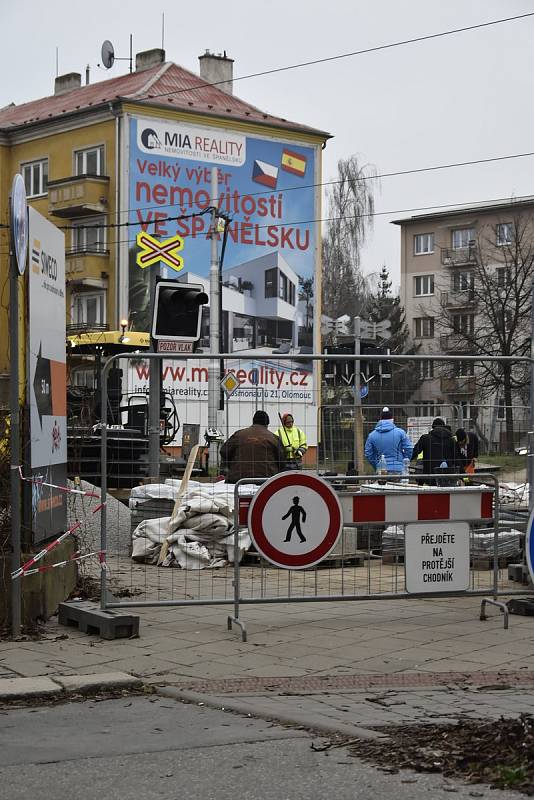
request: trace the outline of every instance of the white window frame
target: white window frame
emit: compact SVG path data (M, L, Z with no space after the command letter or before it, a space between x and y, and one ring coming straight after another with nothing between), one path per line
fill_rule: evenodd
M71 316L72 324L77 325L101 325L106 324L106 290L100 290L73 292L71 296ZM87 321L87 305L89 301L97 299L100 303L98 318L90 322Z
M455 363L455 373L457 378L466 378L473 377L475 373L475 363L472 361L465 361L461 360L453 363Z
M429 233L414 234L414 242L413 249L414 255L421 255L432 254L434 251L434 232Z
M415 416L424 417L435 417L441 415L441 401L434 401L436 400L426 401L420 400L415 402Z
M496 226L496 246L500 247L504 246L511 245L513 240L513 222L507 222L505 223L498 223ZM501 234L505 229L509 235L503 238Z
M422 317L414 318L414 338L434 338L434 317Z
M94 216L94 217L77 220L72 224L71 239L71 252L106 253L107 231L105 227L106 219L104 216ZM88 239L90 240L94 235L97 242L88 244Z
M475 320L475 315L471 313L458 313L452 315L452 320L453 334L458 335L466 335L471 336L474 334Z
M467 228L459 228L452 230L451 237L451 249L456 250L462 250L466 249L475 242L475 228L471 227ZM458 237L459 241L456 241Z
M29 198L45 196L48 194L48 159L45 158L21 164L21 173L23 177L26 189L26 196ZM39 171L38 180L38 192L33 192L35 179L34 173L37 169ZM27 173L29 173L29 182L27 179ZM28 191L28 182L30 187L30 191Z
M97 145L90 147L81 149L74 152L74 167L75 175L105 175L104 167L105 165L105 158L104 145ZM96 153L97 160L97 167L96 172L87 172L87 160L88 156ZM80 155L82 158L82 169L78 170L78 161Z
M471 291L474 287L474 276L473 272L469 270L470 271L455 271L451 277L451 288L453 292Z
M434 273L426 273L428 274L414 276L414 297L433 296L434 294Z
M426 360L419 361L419 376L421 380L431 380L435 378L434 371L434 361L430 359Z

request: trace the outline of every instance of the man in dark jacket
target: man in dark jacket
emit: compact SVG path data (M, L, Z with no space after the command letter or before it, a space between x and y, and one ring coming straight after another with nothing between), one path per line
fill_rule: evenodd
M444 420L439 417L433 420L431 432L421 435L413 450L412 459L416 460L419 454L422 453L423 469L424 474L446 475L462 471L461 464L461 454L456 441L450 429L445 424Z
M234 483L242 478L263 478L270 477L283 470L285 462L285 452L279 438L268 430L269 418L265 411L257 410L253 418L253 424L249 427L235 432L221 447L220 454L223 467L226 472L226 483Z

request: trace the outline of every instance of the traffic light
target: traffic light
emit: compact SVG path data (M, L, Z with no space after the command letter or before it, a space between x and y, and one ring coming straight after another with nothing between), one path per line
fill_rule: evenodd
M209 299L202 285L161 280L157 283L155 292L152 325L152 338L156 340L162 339L170 341L195 342L200 338L202 310L202 306L208 303Z

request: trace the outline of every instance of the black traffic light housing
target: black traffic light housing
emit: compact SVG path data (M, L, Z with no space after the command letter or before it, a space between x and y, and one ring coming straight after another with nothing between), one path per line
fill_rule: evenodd
M202 285L182 283L178 281L159 280L156 285L155 292L151 335L154 340L162 339L171 341L194 342L199 341L201 329L202 306L208 303L209 299Z

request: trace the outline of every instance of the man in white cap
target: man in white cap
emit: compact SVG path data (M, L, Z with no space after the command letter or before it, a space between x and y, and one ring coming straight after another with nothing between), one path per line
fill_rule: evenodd
M402 473L404 459L411 459L413 446L405 431L394 424L393 415L388 407L383 407L381 414L381 418L367 439L364 452L367 460L376 471L383 454L387 468L387 472L396 473Z

